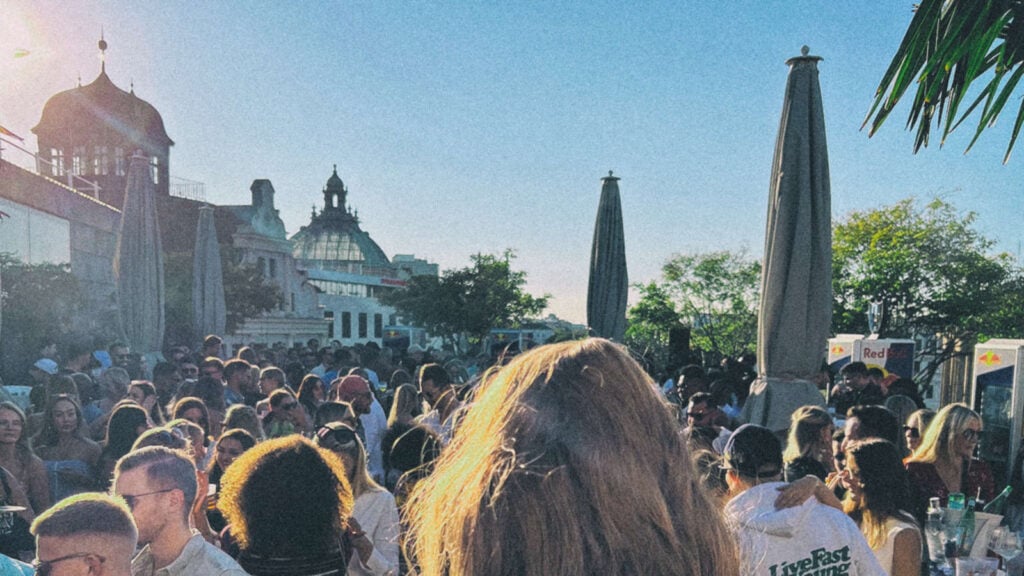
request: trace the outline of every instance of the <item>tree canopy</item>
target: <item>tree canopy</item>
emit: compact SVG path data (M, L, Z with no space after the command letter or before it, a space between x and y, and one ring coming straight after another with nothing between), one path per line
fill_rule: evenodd
M761 264L743 252L718 251L709 253L676 255L662 267L662 280L638 286L642 298L629 310L626 342L639 351L651 353L658 345L667 345L670 328L686 325L691 328L690 339L691 347L718 358L735 357L754 350L756 343Z
M941 337L940 345L934 356L923 364L917 380L928 382L936 369L959 349L968 350L980 337L1024 337L1024 292L1020 291L1022 272L1009 254L993 253L994 243L975 229L976 213L962 213L951 204L936 199L924 205L911 198L892 205L850 214L833 225L833 328L836 333L868 333L867 312L871 302L881 303L883 312L877 331L881 337Z
M512 270L511 263L515 255L513 251L507 249L502 255L478 254L471 256L471 264L465 268L445 270L440 276L416 276L410 279L406 287L381 295L380 301L395 308L406 322L419 326L455 344L461 335L467 337L471 343L478 343L495 327L516 327L528 317L538 315L546 308L548 296L535 297L525 291L526 272Z

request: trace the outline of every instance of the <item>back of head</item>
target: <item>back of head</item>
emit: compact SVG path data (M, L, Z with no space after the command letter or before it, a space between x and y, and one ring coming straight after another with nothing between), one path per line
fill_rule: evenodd
M418 392L414 386L410 384L401 384L395 391L394 399L388 419L388 425L390 426L405 417L411 417L416 415L420 402Z
M860 424L860 439L873 438L880 438L896 444L899 442L900 430L900 425L895 415L883 406L875 405L858 405L850 408L847 413L847 419L856 418Z
M350 413L354 414L349 403L332 401L330 402L325 402L317 408L314 418L314 426L319 427L330 422L343 421Z
M833 426L832 416L824 409L818 406L807 405L799 408L793 412L784 455L784 461L789 462L804 456L814 456L814 452L823 448L822 443L830 441L831 433L828 438L822 439L822 431Z
M782 446L776 435L767 428L752 424L745 424L734 431L725 447L723 457L724 467L734 472L749 484L777 480L783 472Z
M701 490L683 439L652 381L621 347L601 338L542 346L521 355L482 383L474 401L432 475L418 483L409 506L415 557L425 574L467 575L472 574L735 574L738 569L735 551L719 514Z
M160 426L147 430L137 438L132 447L133 452L145 447L159 446L174 450L180 450L186 452L191 451L191 444L188 438L181 432L173 428L165 426Z
M868 372L867 365L859 361L855 361L847 364L840 369L840 375L859 376L867 376Z
M352 495L340 459L335 455L315 447L309 440L297 435L265 441L246 451L226 470L222 478L219 506L232 528L232 533L243 550L256 554L283 557L317 555L337 548L345 519L349 517L352 506Z
M432 381L435 387L443 387L449 384L450 379L447 371L441 366L435 363L429 363L420 367L419 374L419 381Z
M82 493L62 500L37 517L32 524L30 530L37 539L37 546L46 538L80 541L91 550L84 551L105 557L103 562L116 566L120 571L128 568L137 543L138 535L131 512L121 498L99 493Z

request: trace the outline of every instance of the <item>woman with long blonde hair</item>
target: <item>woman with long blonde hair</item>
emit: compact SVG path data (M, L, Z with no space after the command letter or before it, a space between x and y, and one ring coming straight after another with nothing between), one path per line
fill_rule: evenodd
M834 426L831 415L824 409L818 406L809 405L798 408L791 416L791 424L783 457L785 464L784 475L786 482L792 482L811 474L824 482L832 469L832 448L831 443Z
M907 459L906 466L912 491L915 518L922 524L930 497L939 497L944 508L950 493L960 492L970 497L979 497L987 502L994 496L994 483L991 471L986 462L974 457L974 451L983 434L981 416L962 403L954 403L944 407L938 412L926 431L920 447Z
M544 574L579 576L586 574L735 575L740 571L736 547L721 515L701 489L683 437L653 382L623 348L602 338L545 345L518 356L505 367L486 376L432 475L418 482L409 505L409 552L423 575Z

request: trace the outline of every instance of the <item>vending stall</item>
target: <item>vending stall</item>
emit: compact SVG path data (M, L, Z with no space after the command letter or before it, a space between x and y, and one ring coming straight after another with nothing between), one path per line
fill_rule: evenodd
M901 377L909 378L913 376L915 343L912 339L885 339L874 336L866 337L854 334L840 334L828 341L828 361L830 369L833 373L838 373L841 368L851 362L860 361L866 364L868 368L876 367L882 369L886 376L891 374Z
M1008 478L1008 471L1014 457L1021 445L1022 425L1021 415L1024 410L1024 340L994 339L976 346L974 352L974 370L971 385L972 408L982 416L984 432L978 450L978 456L990 463L997 485Z

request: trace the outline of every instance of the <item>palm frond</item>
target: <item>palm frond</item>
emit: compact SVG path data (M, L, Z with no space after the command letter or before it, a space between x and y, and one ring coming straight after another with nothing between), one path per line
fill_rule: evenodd
M993 124L1018 86L1024 66L1024 0L922 0L897 51L883 76L862 127L870 125L869 136L877 132L898 104L913 87L914 93L905 128L916 130L914 152L928 145L933 127L941 133L940 146L969 117L974 116L979 121L967 149L971 149L984 130ZM1024 105L1018 112L1004 161L1008 158L1024 120ZM971 88L980 82L985 84L973 97Z

